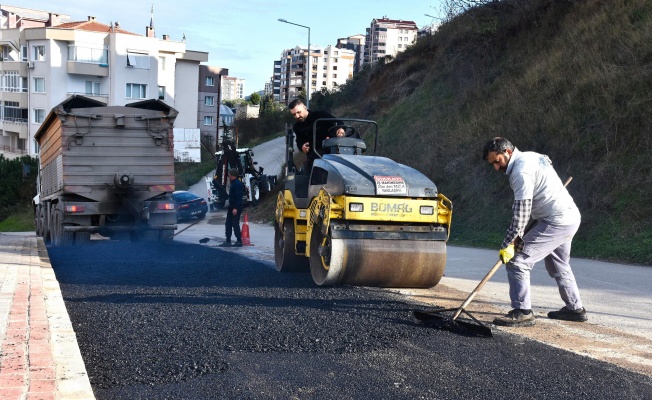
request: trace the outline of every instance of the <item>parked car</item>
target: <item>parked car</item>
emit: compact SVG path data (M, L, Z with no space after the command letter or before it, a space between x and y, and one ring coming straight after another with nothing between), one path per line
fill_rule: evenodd
M206 200L188 191L175 191L172 195L175 204L177 220L186 219L196 217L201 220L204 219L208 210L208 206Z

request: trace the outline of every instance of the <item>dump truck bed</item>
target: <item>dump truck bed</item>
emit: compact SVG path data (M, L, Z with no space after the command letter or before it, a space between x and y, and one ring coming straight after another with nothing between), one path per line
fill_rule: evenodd
M62 194L76 194L95 201L113 201L116 176L128 175L134 179L131 188L137 198L146 199L174 190L174 168L172 126L176 112L169 114L164 111L121 106L74 108L68 110L54 109L36 138L40 146L41 174L41 197L45 199Z

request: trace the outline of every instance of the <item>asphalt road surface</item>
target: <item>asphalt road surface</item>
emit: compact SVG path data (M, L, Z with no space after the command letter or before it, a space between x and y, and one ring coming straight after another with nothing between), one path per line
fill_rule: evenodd
M410 312L416 307L403 295L380 290L349 287L317 288L308 273L278 273L266 263L245 258L232 251L189 243L149 244L97 240L84 247L49 248L49 254L74 328L95 395L99 399L547 399L643 399L652 397L652 380L646 376L504 332L497 332L493 339L474 337L417 323Z

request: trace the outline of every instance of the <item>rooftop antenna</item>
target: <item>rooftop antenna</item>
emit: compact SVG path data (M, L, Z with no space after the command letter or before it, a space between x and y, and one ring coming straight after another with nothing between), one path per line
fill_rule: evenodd
M154 20L154 7L152 3L151 9L150 26L149 26L155 38Z

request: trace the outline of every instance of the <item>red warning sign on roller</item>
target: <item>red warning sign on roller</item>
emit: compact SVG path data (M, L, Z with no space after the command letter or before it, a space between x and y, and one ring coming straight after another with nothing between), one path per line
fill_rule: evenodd
M378 196L379 195L407 195L407 187L405 182L402 177L398 176L374 176Z

